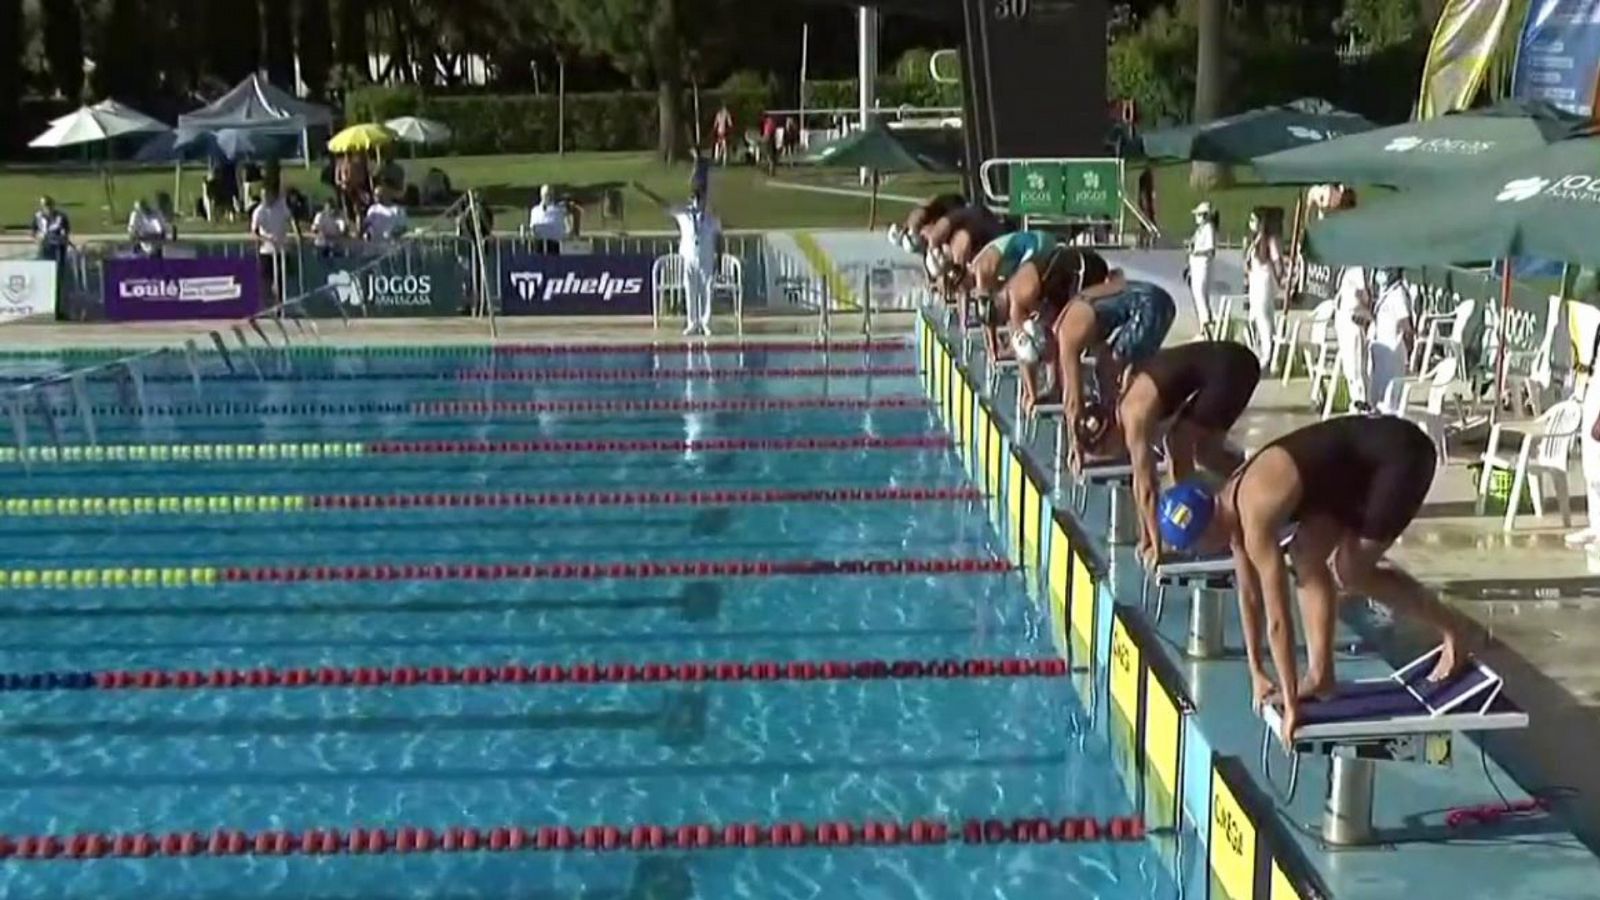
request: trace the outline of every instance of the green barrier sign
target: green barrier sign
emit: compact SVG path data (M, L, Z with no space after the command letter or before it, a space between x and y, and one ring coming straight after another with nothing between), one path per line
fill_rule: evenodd
M1018 163L1009 167L1012 197L1011 212L1022 215L1053 216L1100 220L1115 219L1120 215L1122 206L1122 187L1120 165L1116 160L1082 160L1065 162Z
M312 257L305 260L304 285L306 290L315 292L306 305L315 316L338 316L340 307L348 317L431 317L456 315L461 311L467 296L466 272L450 259L436 257L386 260L373 267L368 259L335 257L326 259Z

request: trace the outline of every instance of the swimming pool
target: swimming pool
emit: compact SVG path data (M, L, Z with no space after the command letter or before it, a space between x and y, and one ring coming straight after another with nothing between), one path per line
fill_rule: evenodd
M0 716L0 826L15 854L0 870L0 893L14 897L907 897L1174 897L1178 889L1144 841L1105 841L1111 820L1133 811L1104 740L1090 727L1019 576L1003 563L1001 548L919 388L909 345L818 352L808 347L752 346L695 352L589 348L261 356L253 361L208 357L198 390L181 360L152 361L141 373L144 416L128 415L129 385L88 383L96 449L71 404L9 464L0 516L5 541ZM1091 818L1101 840L1061 840L1063 819L1078 838Z

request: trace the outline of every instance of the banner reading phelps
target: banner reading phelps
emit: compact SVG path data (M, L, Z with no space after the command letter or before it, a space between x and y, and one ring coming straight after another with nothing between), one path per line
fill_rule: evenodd
M246 318L261 310L261 282L256 257L245 258L161 259L107 259L104 265L104 294L107 318L114 321L232 320Z
M654 258L645 255L537 256L512 257L503 267L502 286L502 313L509 316L531 316L650 315L652 310Z

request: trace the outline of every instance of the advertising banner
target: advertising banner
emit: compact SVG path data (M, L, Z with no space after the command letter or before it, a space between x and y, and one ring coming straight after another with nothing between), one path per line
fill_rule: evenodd
M1511 0L1448 0L1437 24L1425 63L1417 118L1425 120L1470 106L1484 80L1493 54L1510 12Z
M399 258L375 264L360 257L308 257L303 261L305 290L315 292L307 305L311 313L318 316L337 316L340 308L348 317L433 317L458 315L466 304L465 271L451 258L436 255L409 259Z
M244 258L166 259L107 259L104 264L104 294L107 318L114 321L230 320L246 318L260 311L262 290L258 259L251 256Z
M1011 212L1024 215L1057 216L1098 220L1115 219L1121 214L1122 201L1121 162L1115 159L1082 159L1062 162L1018 163L1011 166L1013 170L1010 180L1012 197Z
M1518 99L1541 100L1573 113L1588 115L1593 112L1597 79L1600 75L1600 0L1533 0L1520 36L1513 80L1513 95Z
M652 311L654 257L646 255L593 255L589 256L518 256L507 259L502 267L501 289L503 314L510 316L650 315Z
M54 314L58 288L58 264L50 260L0 260L0 323L37 316Z

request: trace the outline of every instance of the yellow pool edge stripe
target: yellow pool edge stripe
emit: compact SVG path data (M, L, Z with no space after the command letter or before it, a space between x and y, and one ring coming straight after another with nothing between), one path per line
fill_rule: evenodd
M95 517L102 516L229 514L257 514L299 512L309 509L309 497L305 495L240 495L234 496L190 495L154 495L148 496L74 497L13 497L0 500L0 518L63 516Z
M259 444L187 444L81 445L29 447L24 449L9 447L0 448L0 463L31 462L57 463L62 462L187 462L358 458L366 455L366 444L362 442L280 442Z

